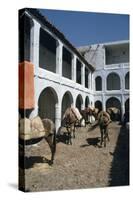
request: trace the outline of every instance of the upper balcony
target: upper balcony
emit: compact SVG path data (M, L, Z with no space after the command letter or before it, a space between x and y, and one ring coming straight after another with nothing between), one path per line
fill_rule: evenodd
M129 66L129 42L124 42L122 43L113 43L105 45L105 68L108 69L113 68L117 69L122 68L128 68Z
M113 64L106 64L104 68L105 69L116 69L125 68L129 68L129 62L125 63L121 63Z
M64 77L57 73L54 73L50 71L45 69L39 68L38 75L39 78L43 80L43 79L49 81L53 80L52 81L52 82L63 85L69 87L74 88L78 90L86 92L90 92L91 90L90 80L88 80L88 87L87 87L81 83L81 84L77 82L74 81L74 80Z

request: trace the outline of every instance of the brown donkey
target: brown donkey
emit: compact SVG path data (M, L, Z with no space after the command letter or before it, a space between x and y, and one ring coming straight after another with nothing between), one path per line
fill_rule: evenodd
M109 142L108 127L108 126L111 121L110 116L107 112L103 111L101 111L98 115L98 124L100 128L101 136L100 146L102 147L103 141L104 143L104 147L106 147L106 140L107 138Z

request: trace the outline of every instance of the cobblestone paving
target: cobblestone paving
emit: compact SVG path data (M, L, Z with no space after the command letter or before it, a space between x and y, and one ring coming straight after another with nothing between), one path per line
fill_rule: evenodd
M25 171L25 175L26 191L44 191L51 190L74 189L84 188L101 187L105 187L111 185L112 177L112 170L113 162L115 154L116 146L120 134L120 130L123 130L123 135L127 134L125 129L121 129L121 126L115 123L111 123L109 130L110 142L107 143L107 147L99 148L98 144L100 135L99 129L98 127L92 131L88 131L88 127L78 128L76 132L76 138L72 140L73 144L71 145L67 145L61 142L57 143L57 148L55 157L55 161L52 167L47 164L43 162L43 156L48 158L51 154L47 143L43 140L36 145L26 147L26 157L28 165L26 167ZM124 171L122 171L118 178L123 176ZM128 151L126 151L127 162L128 164ZM127 143L126 146L128 146L128 140L123 140ZM118 159L121 164L124 162ZM124 184L128 183L126 181L122 183ZM128 170L128 167L125 169Z

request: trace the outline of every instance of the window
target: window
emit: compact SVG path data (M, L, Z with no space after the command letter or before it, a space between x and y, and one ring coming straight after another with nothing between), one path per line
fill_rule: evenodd
M67 78L70 79L72 78L72 69L71 71L72 66L71 68L72 62L72 56L70 52L64 47L63 48L63 53L62 68L62 75Z
M102 80L100 76L98 76L97 78L96 76L95 83L95 87L96 91L101 91L102 89Z
M107 80L107 90L120 90L120 79L119 75L116 74L116 73L112 73L108 75Z
M44 30L41 27L40 32L40 38L39 55L39 66L44 69L54 72L56 72L56 40L49 34Z

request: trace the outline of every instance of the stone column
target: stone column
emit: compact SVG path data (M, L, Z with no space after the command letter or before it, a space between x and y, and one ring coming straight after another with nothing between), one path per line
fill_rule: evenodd
M39 49L40 33L40 24L35 20L33 20L34 25L33 26L31 29L31 36L30 34L31 40L31 44L30 51L31 59L30 59L32 63L33 63L35 68L33 69L35 69L34 72L35 75L38 75L39 67Z
M106 105L105 98L105 94L102 94L102 103L103 111L106 111Z
M38 83L39 67L39 49L40 33L40 24L35 20L33 20L34 24L31 30L31 36L30 34L31 39L31 43L30 52L31 57L30 59L31 61L34 65L34 83L35 99L35 107L33 111L31 113L29 117L32 118L33 118L38 115L38 102L37 93L39 85Z
M125 87L125 74L123 77L123 92L124 92L126 88Z
M103 48L103 68L105 68L106 64L106 53L105 46L101 47Z
M107 90L107 77L106 75L104 80L103 78L103 82L105 83L105 93Z
M63 49L63 45L58 39L57 43L56 52L56 73L59 74L60 78L62 75L62 57Z
M90 91L91 90L92 84L91 76L91 72L89 72L89 81L88 79L89 86Z
M75 54L73 55L72 64L72 79L75 83L76 81L76 60L77 58Z
M123 120L123 116L125 112L125 106L124 95L122 93L121 100L121 120Z
M91 90L95 91L95 82L94 75L91 71Z
M121 90L123 93L125 89L125 76L123 74L120 78Z
M58 134L59 133L59 129L61 125L61 103L57 103L59 104L56 104L55 109L55 121L56 133Z
M82 64L81 73L81 83L85 88L85 64Z
M102 91L105 93L107 89L107 83L106 85L107 80L107 76L106 75L100 78L102 78Z

